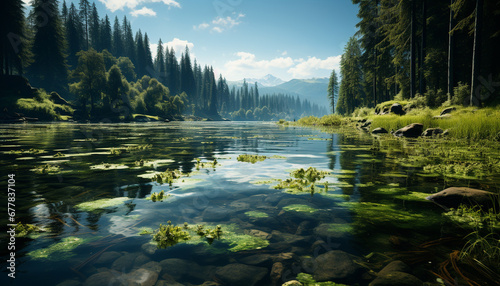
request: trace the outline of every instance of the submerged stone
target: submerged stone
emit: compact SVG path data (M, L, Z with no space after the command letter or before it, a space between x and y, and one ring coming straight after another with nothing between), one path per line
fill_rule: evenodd
M371 282L368 286L421 286L425 284L422 281L416 277L410 274L402 272L394 271L378 277Z
M485 209L493 207L498 206L499 196L491 192L486 191L482 190L465 187L451 187L442 191L425 198L447 209L452 208L457 208L461 204L468 205L472 206L477 205Z
M268 272L267 268L245 265L246 264L233 263L220 268L215 272L216 278L224 283L228 285L251 286L258 285L258 282L264 278Z
M422 134L423 128L423 124L417 123L413 123L411 124L406 126L394 132L394 136L399 137L417 138L418 137Z
M345 282L349 281L356 280L359 269L360 271L360 266L357 265L349 254L343 251L339 250L333 250L323 254L319 255L315 260L316 269L314 270L313 275L314 279L319 282L324 281L339 281Z

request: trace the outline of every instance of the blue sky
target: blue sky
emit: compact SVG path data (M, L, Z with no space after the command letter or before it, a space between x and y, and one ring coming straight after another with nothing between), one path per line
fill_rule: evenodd
M340 59L345 43L356 32L357 8L350 0L230 0L95 0L101 18L106 14L113 20L116 14L121 20L125 14L131 22L134 33L139 29L147 33L152 43L151 47L155 55L159 37L165 43L174 46L179 56L184 47L188 45L192 54L201 65L212 65L217 74L221 73L229 80L238 80L244 78L258 78L270 73L285 80L297 78L328 77L333 68L338 69ZM77 5L79 0L66 0L68 4L73 2Z

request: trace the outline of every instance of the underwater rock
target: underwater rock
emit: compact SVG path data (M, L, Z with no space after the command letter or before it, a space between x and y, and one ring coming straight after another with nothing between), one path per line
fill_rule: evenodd
M257 266L258 265L262 266L267 265L271 265L271 261L272 255L268 254L254 254L256 255L252 255L239 260L241 263L249 265L253 265Z
M131 253L123 255L113 262L111 269L123 272L127 272L131 270L135 260L137 256L137 254L129 254Z
M283 284L281 285L284 286L303 286L303 284L296 280L293 280L286 282Z
M309 221L302 221L298 226L296 231L295 234L298 235L303 235L307 233L312 227L312 223Z
M169 259L161 260L160 265L162 268L162 278L164 278L165 274L169 275L176 280L180 280L186 277L195 278L204 281L207 277L211 277L215 269L215 266L201 266L194 262L188 260L173 258Z
M371 133L374 134L385 134L389 132L385 129L381 127L379 127L374 129L373 129Z
M394 103L390 108L390 113L400 115L405 115L406 113L403 109L402 105L398 103Z
M133 268L139 268L139 266L143 265L151 261L151 259L143 254L139 254L134 260Z
M245 230L244 233L252 236L267 240L271 238L271 235L268 233L260 230L254 229L250 229L252 230Z
M347 282L352 280L356 280L360 267L354 261L350 254L340 250L333 250L323 254L319 255L315 260L316 269L314 270L313 275L314 279L319 282L324 281L332 281Z
M273 259L274 262L288 262L296 260L297 257L296 256L293 252L282 252L284 253L279 253L279 254L274 256Z
M399 137L417 138L418 137L422 134L423 128L423 124L417 123L413 123L411 124L406 126L394 132L394 136Z
M149 255L153 255L157 250L159 248L155 245L148 242L141 246L142 251L147 254Z
M374 279L368 286L421 286L425 284L422 281L416 277L410 274L402 272L395 271L384 275L382 275Z
M80 286L83 284L79 281L75 280L66 280L56 285L57 286Z
M134 271L128 274L127 274L125 279L126 281L125 285L144 286L151 286L155 285L158 279L158 273L155 272L150 270L141 268Z
M228 285L249 286L254 286L265 277L268 272L267 268L245 265L246 264L232 263L217 269L215 273L217 279Z
M114 261L118 259L122 254L118 253L120 252L112 251L108 251L110 252L105 252L100 255L98 259L95 260L94 265L110 264Z
M183 284L179 283L171 276L167 274L164 274L161 278L164 280L158 280L156 285L154 286L186 286Z
M446 209L453 208L457 208L461 204L473 206L478 205L484 209L486 209L494 207L498 207L499 197L498 195L487 191L465 187L451 187L432 195L427 197L426 199L431 201Z
M420 135L423 137L430 137L439 135L444 133L444 131L440 128L428 128Z
M397 260L391 262L378 272L378 276L382 276L388 274L392 272L400 272L409 273L411 270L408 265L403 262L399 260Z
M323 238L328 237L341 238L345 236L350 234L353 230L352 226L346 222L344 223L325 223L321 224L315 228L314 229L314 234L318 236Z
M282 232L275 230L274 229L271 233L271 240L277 242L285 242L290 245L302 244L305 243L306 237L298 235L287 233Z
M159 274L159 272L160 274L162 269L160 263L155 261L151 261L147 263L142 265L141 268L144 269L150 270Z
M276 285L277 283L281 278L285 269L283 264L280 262L275 262L272 267L270 275L271 280L273 285Z
M218 222L227 220L229 217L229 213L227 209L216 207L207 207L204 211L202 215L203 219L203 221L210 222Z
M106 272L101 272L93 275L91 276L85 281L84 286L106 285L114 285L119 286L117 285L122 285L122 283L119 278L121 278L119 273L113 273L109 271L104 271Z

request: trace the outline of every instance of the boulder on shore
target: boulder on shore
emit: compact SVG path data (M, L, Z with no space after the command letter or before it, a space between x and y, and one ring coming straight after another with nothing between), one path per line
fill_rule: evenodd
M499 196L491 192L486 191L482 190L465 187L451 187L432 195L427 197L426 199L431 201L446 209L453 208L457 208L461 204L473 206L478 205L484 209L498 206Z
M386 129L379 127L374 129L370 132L373 134L385 134L389 132Z
M418 137L422 134L423 128L423 124L417 123L413 123L411 124L406 126L394 132L394 136L399 137L417 138Z
M443 110L442 111L440 114L440 116L447 115L445 114L450 114L451 112L456 110L456 108L454 107L449 107L447 108L446 108Z
M423 137L430 137L440 135L444 133L444 131L440 128L428 128L420 135Z
M403 109L402 105L398 103L394 103L390 108L390 113L400 115L405 115L406 113Z

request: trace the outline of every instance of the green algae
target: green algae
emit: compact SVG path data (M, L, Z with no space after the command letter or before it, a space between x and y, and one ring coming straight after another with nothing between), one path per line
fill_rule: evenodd
M61 168L59 166L50 164L44 164L46 165L42 165L30 170L31 171L35 172L37 174L56 174L60 172L61 170Z
M173 170L167 169L166 171L154 174L152 177L152 181L154 181L160 184L167 183L171 186L174 182L177 179L181 178L183 175L181 171L177 170Z
M30 234L39 232L43 231L41 228L35 225L31 224L23 224L19 222L19 223L16 224L15 229L15 233L16 237L22 237L30 235Z
M17 150L11 150L7 152L8 154L25 155L33 155L45 153L47 152L44 150L32 148L31 148L27 150L23 149Z
M348 286L346 285L328 281L326 282L317 282L313 277L311 274L303 273L299 273L296 278L299 282L301 282L303 286Z
M121 164L116 164L104 163L100 163L102 164L94 165L90 166L90 169L95 170L113 170L128 169L129 167L125 165Z
M246 162L254 164L258 162L266 160L269 157L261 155L242 154L237 157L237 161L240 162Z
M153 193L148 197L145 199L150 200L153 202L154 202L158 201L161 202L165 200L170 197L171 197L171 194L165 194L164 190L163 190L158 193Z
M120 206L121 205L126 201L131 200L127 197L118 197L116 198L104 199L94 200L96 201L85 202L75 205L75 209L76 208L81 211L90 211L88 212L95 211L101 209L103 209Z
M166 248L175 245L181 241L185 241L190 239L189 233L179 226L174 226L169 220L166 225L160 224L159 229L153 231L153 239L157 244L158 248Z
M196 170L204 169L208 169L210 168L215 170L217 166L221 166L220 165L215 157L214 160L210 162L202 162L200 158L196 158Z
M55 243L45 248L35 250L26 254L35 260L45 259L52 261L62 261L66 260L71 257L77 255L71 251L81 245L97 239L98 238L81 238L72 236L63 238L60 243Z
M302 204L292 204L284 207L282 209L286 211L292 211L304 213L313 213L317 211L318 210L308 205Z
M246 214L244 215L246 215L251 218L266 218L270 216L267 213L258 211L248 211L244 213Z

